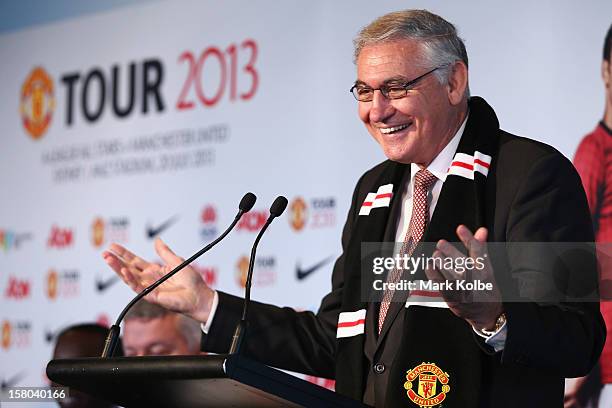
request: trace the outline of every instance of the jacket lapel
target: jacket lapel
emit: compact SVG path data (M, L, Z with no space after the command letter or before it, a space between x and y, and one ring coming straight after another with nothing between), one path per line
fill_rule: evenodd
M358 216L353 227L352 238L346 251L345 282L342 294L342 301L341 312L355 312L361 310L367 310L371 315L372 309L362 297L364 287L372 276L372 270L362 269L362 243L378 243L384 240L385 232L389 229L394 229L394 226L388 227L389 215L401 199L401 181L406 171L410 172L410 166L388 161L380 176L370 184L362 188L367 191L365 196L359 197L359 204L362 215ZM337 382L336 387L337 391L361 400L365 383L364 359L357 356L364 356L365 326L364 332L356 335L338 338L338 344L336 374ZM378 206L380 202L372 206L376 195L381 196L379 189L385 185L385 189L392 188L393 193L387 205ZM372 316L366 314L366 322L369 322Z

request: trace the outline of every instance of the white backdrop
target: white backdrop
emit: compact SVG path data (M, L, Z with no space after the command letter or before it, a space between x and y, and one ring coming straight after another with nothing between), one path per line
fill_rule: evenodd
M156 258L145 229L173 220L160 236L181 255L189 256L231 222L242 194L251 190L260 197L254 209L262 215L277 194L286 195L294 207L273 224L260 245L253 298L313 311L330 286L331 261L301 281L296 278L296 266L308 267L340 253L339 238L354 184L363 172L384 158L357 118L356 103L348 91L355 78L351 41L357 31L375 17L399 8L427 8L454 23L465 40L470 60L471 94L483 96L496 109L503 129L550 143L571 158L579 139L594 127L603 110L603 89L599 75L603 39L612 15L612 2L549 1L479 2L257 1L159 1L90 15L0 35L0 184L5 192L0 203L0 322L4 330L0 351L0 380L18 379L15 385L44 385L44 368L52 352L52 333L73 322L113 320L132 294L121 282L99 291L95 285L113 278L99 255L111 240L118 240L147 258ZM215 288L239 294L240 256L248 255L258 221L256 215L197 263ZM27 78L35 67L43 67L54 89L39 100L52 113L49 127L35 140L22 122L33 108L30 98L20 105ZM148 113L143 113L143 61L156 61L164 72L158 89L164 108L158 111L154 96L148 95ZM136 73L133 112L120 119L112 110L112 69L119 67L119 106L126 106L129 95L127 81L132 62ZM100 77L105 80L105 102L98 120L86 120L81 104L92 114L100 102ZM62 78L78 73L72 89L72 123L68 124L69 87ZM191 75L186 53L204 61ZM93 245L94 230L103 236L103 245ZM291 220L305 223L299 231L291 226ZM223 93L217 101L209 104L219 88ZM194 107L182 109L177 106L181 101ZM221 80L221 64L225 65L225 81ZM154 83L156 67L148 69Z

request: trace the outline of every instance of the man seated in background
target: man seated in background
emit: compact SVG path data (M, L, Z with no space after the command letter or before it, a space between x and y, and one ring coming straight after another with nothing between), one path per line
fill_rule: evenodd
M201 333L199 323L184 315L170 311L141 299L127 314L125 320L122 341L126 356L167 355L185 355L200 354L200 339Z
M104 343L108 332L108 328L95 323L87 323L70 326L61 331L57 336L53 355L53 359L67 359L89 357L99 357L104 347ZM69 397L58 401L60 408L108 408L115 406L111 403L98 399L74 389L70 389ZM121 356L123 351L119 343L114 356ZM59 387L62 385L56 384L52 385Z

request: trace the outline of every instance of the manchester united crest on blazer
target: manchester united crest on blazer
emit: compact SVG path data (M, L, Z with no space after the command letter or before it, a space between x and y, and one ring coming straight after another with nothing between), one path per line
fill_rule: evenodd
M404 388L406 389L408 398L415 404L420 407L435 407L442 403L446 398L446 394L450 391L449 378L449 374L445 372L434 363L427 363L423 362L407 372Z

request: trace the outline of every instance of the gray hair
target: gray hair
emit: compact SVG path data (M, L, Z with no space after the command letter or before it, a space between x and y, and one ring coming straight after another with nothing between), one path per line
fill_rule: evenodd
M138 318L148 320L157 318L161 318L168 315L177 315L177 327L181 334L182 334L191 350L199 350L201 334L200 323L182 314L173 312L160 306L142 299L135 304L125 316L125 320Z
M457 61L462 61L468 67L468 57L463 40L458 35L455 26L441 17L426 10L404 10L389 13L378 18L362 29L354 40L354 58L356 62L363 48L370 45L406 39L418 41L424 51L423 55L425 68L431 68L443 66L447 66L447 69L439 69L434 73L442 85L447 83L451 65Z

